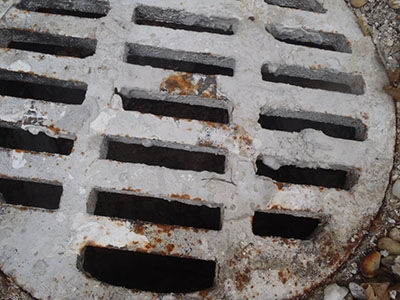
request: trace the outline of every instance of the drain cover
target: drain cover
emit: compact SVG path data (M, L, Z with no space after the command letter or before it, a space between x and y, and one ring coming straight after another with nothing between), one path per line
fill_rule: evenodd
M284 299L300 297L331 276L356 248L381 204L392 164L395 128L394 109L390 98L381 92L386 77L368 37L363 37L344 1L289 0L197 1L109 1L23 1L2 1L0 37L0 120L0 196L0 269L35 298L68 299L171 299L175 297L229 299Z

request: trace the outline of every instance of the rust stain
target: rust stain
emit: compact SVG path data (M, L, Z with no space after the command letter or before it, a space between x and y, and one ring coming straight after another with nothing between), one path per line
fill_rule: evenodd
M174 250L175 246L176 245L170 244L169 243L166 247L168 251L168 252L172 252Z
M242 272L238 271L236 274L235 282L236 288L240 291L241 291L247 286L251 279L249 275L249 269L247 268Z
M181 199L188 200L190 199L190 195L186 194L181 195L179 194L171 194L170 197L172 198L176 198Z
M146 234L145 233L145 229L146 229L144 225L141 223L136 223L134 226L134 230L137 234L142 235Z
M285 284L288 280L283 271L281 269L278 273L279 278L282 283Z
M204 75L197 79L193 78L193 74L187 73L182 72L182 73L173 74L166 78L162 81L160 86L160 90L168 92L169 94L180 95L197 95L206 98L217 98L216 91L216 79L215 75Z

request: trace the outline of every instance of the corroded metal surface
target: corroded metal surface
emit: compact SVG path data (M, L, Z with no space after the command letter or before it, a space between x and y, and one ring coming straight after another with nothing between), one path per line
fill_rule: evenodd
M0 151L0 173L2 178L51 184L64 188L58 208L50 210L35 207L12 205L4 193L0 209L0 269L36 298L69 299L118 299L187 298L242 299L246 298L285 299L300 297L330 277L357 247L383 199L392 163L395 124L392 100L380 90L386 82L384 71L375 57L373 46L368 38L362 36L355 19L342 1L326 0L316 12L303 9L320 6L311 1L297 9L273 5L280 1L205 1L201 3L185 1L136 1L114 0L98 14L70 14L70 10L88 11L82 8L48 8L47 12L29 11L13 6L17 1L3 1L0 7L1 28L27 29L73 41L72 37L96 41L96 52L83 58L43 53L31 44L0 49L1 126L21 128L35 134L42 132L51 137L75 141L70 155L29 151L5 145ZM145 291L101 283L90 275L85 263L85 247L106 248L215 262L215 277L211 288L184 294L157 294L147 287ZM101 215L96 214L97 191L153 198L195 206L205 205L220 210L220 228L214 230ZM319 220L311 235L300 238L289 238L278 228L277 234L266 234L252 222L256 212L280 214ZM25 78L38 78L46 91L59 87L77 87L85 96L83 103L71 100L36 99L44 92L34 86L19 97L9 88L10 84L20 87ZM260 115L271 113L275 116L298 119L300 130L273 130L259 124ZM216 156L202 171L202 160L176 163L173 156L180 153ZM324 134L319 123L350 131L346 139ZM191 106L198 106L226 111L218 122L208 120L218 111L208 110L198 116ZM203 20L222 22L217 31L201 30ZM124 150L118 155L119 144L137 144L137 155ZM185 12L176 23L158 20L181 10ZM196 115L191 119L173 115L173 109L164 107L166 101L181 111L182 115ZM127 102L136 97L145 100L140 109ZM331 174L335 184L320 179L318 174ZM322 48L324 36L330 44L340 43L340 47ZM169 111L164 116L150 101ZM10 71L22 74L9 79L4 76ZM300 175L276 173L287 168ZM140 22L135 22L135 10L140 6ZM351 49L342 52L344 36ZM283 6L294 6L295 1L282 1ZM99 261L99 265L112 265L113 261ZM265 28L283 29L270 34ZM110 145L118 148L110 155ZM284 179L275 182L270 176Z

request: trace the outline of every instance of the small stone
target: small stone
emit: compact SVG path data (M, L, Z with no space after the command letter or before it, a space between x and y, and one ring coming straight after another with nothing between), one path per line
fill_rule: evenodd
M366 295L365 297L364 289L359 285L356 283L353 282L349 283L349 288L350 292L355 299L358 300L366 300Z
M363 276L368 278L372 278L376 276L378 271L380 267L380 263L381 257L380 253L376 251L375 251L368 254L361 263L360 266L360 270Z
M398 276L400 276L400 258L398 255L395 259L394 264L392 267L392 269L393 273L397 275Z
M388 39L387 42L387 46L391 47L392 45L393 47L394 41L392 39Z
M391 268L395 263L395 256L388 256L381 259L381 264L386 267Z
M392 193L395 197L400 198L400 180L397 180L393 185L392 189Z
M350 2L353 7L358 8L362 7L363 6L369 1L367 0L351 0Z
M400 7L400 0L389 0L389 6L394 9L399 9Z
M378 242L378 249L381 250L387 250L392 255L399 255L400 253L400 243L388 237L382 237Z
M343 300L344 298L348 293L348 289L340 286L335 283L334 283L327 286L324 291L324 296L323 300Z
M388 236L389 237L395 241L398 242L400 242L400 229L396 227L393 228L389 231Z

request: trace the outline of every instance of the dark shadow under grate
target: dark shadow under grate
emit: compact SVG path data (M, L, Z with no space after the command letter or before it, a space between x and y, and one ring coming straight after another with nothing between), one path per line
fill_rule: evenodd
M78 268L81 263L82 265L82 270L97 279L106 283L131 289L147 291L158 293L186 293L204 290L212 287L214 283L216 264L214 261L209 261L190 258L184 258L137 252L87 246L83 252L83 257L78 259ZM79 260L83 259L83 263Z

